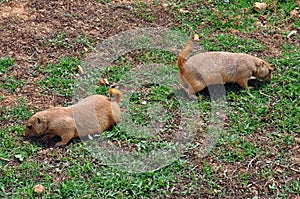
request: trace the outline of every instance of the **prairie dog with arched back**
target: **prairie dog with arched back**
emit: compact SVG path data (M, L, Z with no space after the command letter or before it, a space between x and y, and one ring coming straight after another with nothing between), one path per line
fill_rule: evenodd
M119 105L122 97L122 94L120 90L113 88L109 90L110 95L114 95L114 98L110 98L102 95L93 95L81 100L77 103L68 107L55 107L42 111L36 113L30 117L27 123L26 128L25 136L37 136L44 135L43 140L53 137L57 135L61 137L61 141L56 143L56 146L66 145L74 137L85 136L92 134L99 133L107 129L121 119L121 113Z
M200 53L190 57L186 62L185 59L191 51L193 45L193 41L189 40L185 48L179 55L177 60L177 64L180 72L180 76L182 81L183 86L190 96L204 89L208 85L229 83L230 82L237 83L244 89L248 88L248 80L254 77L263 80L271 80L271 76L274 69L265 61L256 57L247 54L241 53L219 52L210 52Z

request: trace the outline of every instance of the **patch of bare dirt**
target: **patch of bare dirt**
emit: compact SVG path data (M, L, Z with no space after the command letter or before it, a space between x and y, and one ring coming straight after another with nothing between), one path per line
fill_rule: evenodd
M3 91L6 100L2 101L3 106L11 106L15 103L16 99L22 96L33 106L39 109L47 108L53 106L66 104L68 100L61 97L48 95L41 97L42 89L35 84L39 77L33 75L33 66L38 65L45 65L53 62L57 62L59 58L67 56L75 56L83 58L91 49L87 46L85 42L94 41L96 44L111 36L123 31L139 27L160 26L167 26L171 20L169 16L163 12L161 7L152 8L157 16L154 23L149 22L137 17L135 12L130 5L133 1L117 1L112 4L102 4L95 1L86 1L82 0L76 1L54 1L40 0L31 1L23 0L21 1L10 1L10 3L2 3L0 6L0 57L4 57L9 56L16 59L14 71L19 74L19 78L26 81L26 85L15 93L11 93Z
M4 4L4 6L1 6L0 9L0 20L3 20L9 18L15 17L21 19L27 20L32 19L34 19L35 16L29 12L28 11L26 8L28 3L28 1L18 1L20 2L15 2L8 4Z
M0 39L0 56L10 56L16 58L18 64L25 66L37 64L45 64L53 61L60 57L73 55L80 56L84 51L84 47L81 43L76 43L75 40L87 35L92 39L98 42L114 34L133 28L147 26L166 26L170 20L168 16L156 7L157 16L158 16L154 24L143 20L137 17L135 12L126 0L126 4L120 4L123 3L105 5L92 1L44 1L22 1L12 1L12 3L4 3L0 5L1 16L0 17L0 33L2 36ZM49 45L49 40L56 40L59 35L63 35L63 39L67 44L59 47L55 46L55 42Z

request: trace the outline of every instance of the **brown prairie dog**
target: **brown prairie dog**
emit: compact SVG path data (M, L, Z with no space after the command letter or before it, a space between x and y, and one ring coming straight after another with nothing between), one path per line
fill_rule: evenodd
M56 143L56 146L66 145L74 137L85 136L92 134L99 133L107 129L121 119L121 113L119 105L122 97L122 94L120 90L113 88L109 90L110 95L114 95L114 99L101 95L93 95L79 101L78 103L68 107L56 107L35 113L27 122L25 136L37 136L44 135L43 140L51 138L57 135L61 137L61 141Z
M187 44L184 50L179 54L177 62L180 73L180 75L184 88L186 89L190 96L193 94L203 90L206 86L216 84L222 84L232 82L237 83L243 88L248 88L248 80L254 77L263 80L271 80L272 71L274 70L270 65L270 64L256 57L247 54L241 53L219 52L210 52L200 53L190 57L185 63L185 59L191 50L193 43L191 39Z

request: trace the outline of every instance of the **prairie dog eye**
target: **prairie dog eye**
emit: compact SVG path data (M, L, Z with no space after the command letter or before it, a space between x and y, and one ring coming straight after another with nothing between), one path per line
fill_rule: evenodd
M28 125L30 126L27 126L27 129L32 130L32 125Z

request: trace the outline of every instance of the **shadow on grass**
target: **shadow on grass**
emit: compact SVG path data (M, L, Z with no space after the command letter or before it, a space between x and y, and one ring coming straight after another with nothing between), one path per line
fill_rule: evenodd
M211 100L211 96L220 97L219 95L220 87L222 87L224 86L226 91L226 94L231 93L240 94L241 92L242 91L246 89L241 88L238 84L234 83L226 83L225 85L211 85L207 87L201 91L195 94L198 97L202 96L200 97L204 100ZM254 80L249 80L248 82L248 86L251 87L253 87L253 89L258 89L263 87L269 84L270 83L266 81Z
M47 148L53 148L57 142L61 141L61 140L60 136L56 136L47 140L43 141L42 139L44 135L41 136L29 137L24 136L23 139L30 142L32 144L36 145L40 147ZM80 139L78 138L73 138L70 142L65 145L66 146L67 146L72 143L79 143L80 141ZM63 145L62 147L64 147Z
M54 137L44 141L42 139L46 134L39 136L29 137L23 136L23 140L28 141L32 144L45 148L51 148L56 147L55 144L60 141L61 141L61 137L57 135ZM60 147L64 147L69 145L72 143L74 144L86 141L87 140L89 140L89 136L85 136L83 137L79 137L73 138L65 145ZM115 126L114 124L113 126L112 126L105 131L112 131ZM92 137L99 135L101 133L96 133L98 134L89 135Z

